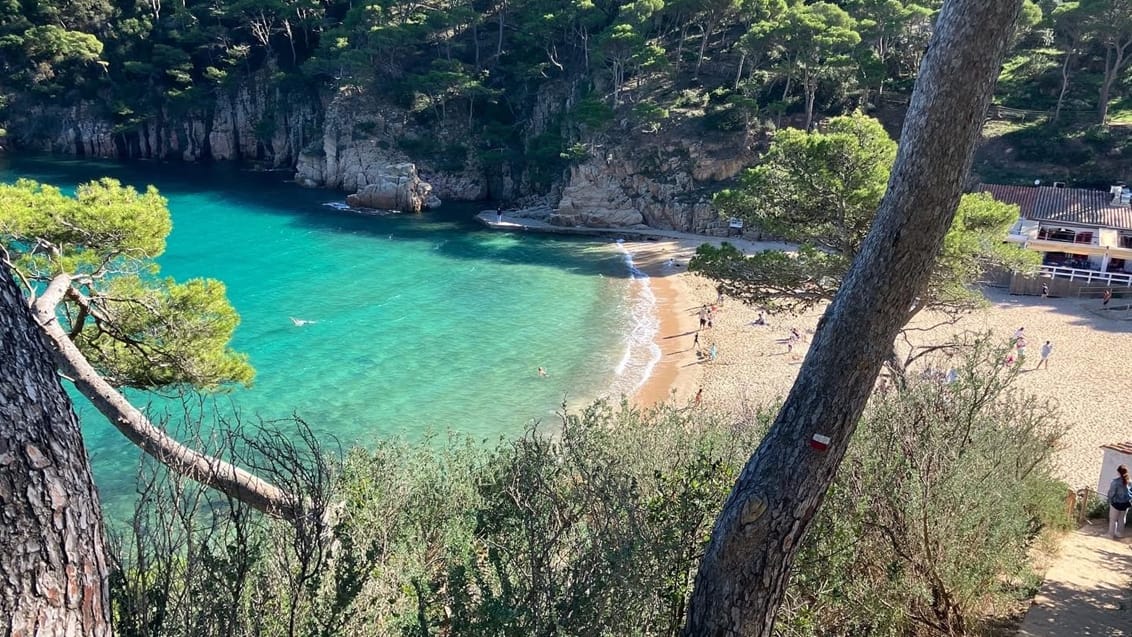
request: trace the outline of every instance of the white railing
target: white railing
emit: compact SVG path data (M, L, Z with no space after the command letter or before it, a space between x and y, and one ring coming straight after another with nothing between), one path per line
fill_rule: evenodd
M1132 274L1117 272L1101 272L1093 270L1043 265L1040 273L1055 278L1084 283L1092 283L1109 285L1132 286Z

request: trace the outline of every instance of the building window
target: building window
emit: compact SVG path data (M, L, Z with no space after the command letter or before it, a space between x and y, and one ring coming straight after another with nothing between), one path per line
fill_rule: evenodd
M1038 234L1038 239L1052 241L1085 244L1092 244L1094 232L1090 231L1077 231L1067 228L1053 228L1041 227Z

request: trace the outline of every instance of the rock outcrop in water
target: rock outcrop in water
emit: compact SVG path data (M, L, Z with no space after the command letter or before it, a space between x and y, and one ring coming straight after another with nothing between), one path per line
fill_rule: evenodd
M360 207L418 213L425 207L437 207L441 202L431 194L432 190L431 185L421 180L414 165L409 162L387 166L383 171L376 173L374 180L346 198L347 204L353 207Z

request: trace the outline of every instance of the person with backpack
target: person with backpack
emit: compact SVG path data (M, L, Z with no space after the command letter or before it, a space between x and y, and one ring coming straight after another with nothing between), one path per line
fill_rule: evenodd
M1127 466L1121 464L1117 469L1118 477L1112 480L1108 492L1108 502L1110 506L1109 515L1109 527L1110 535L1115 539L1121 538L1124 530L1128 510L1132 504L1132 483Z

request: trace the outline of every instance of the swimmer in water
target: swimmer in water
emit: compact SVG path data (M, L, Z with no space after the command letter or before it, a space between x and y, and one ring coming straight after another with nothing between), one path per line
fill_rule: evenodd
M301 319L293 317L289 317L293 324L300 327L303 326L316 323L318 321L311 320Z
M546 371L543 367L539 366L537 370L538 376L544 378L548 377L548 375Z

